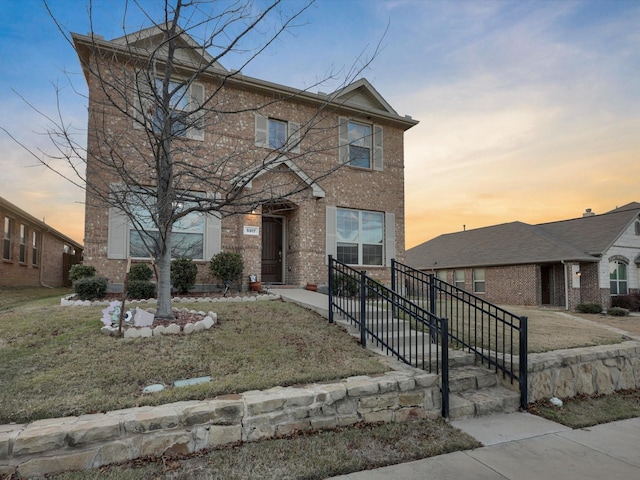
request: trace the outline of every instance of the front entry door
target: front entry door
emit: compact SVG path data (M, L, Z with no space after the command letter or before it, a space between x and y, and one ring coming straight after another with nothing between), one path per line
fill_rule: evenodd
M262 250L261 281L264 283L282 283L283 279L282 270L283 272L283 218L264 216L262 219Z

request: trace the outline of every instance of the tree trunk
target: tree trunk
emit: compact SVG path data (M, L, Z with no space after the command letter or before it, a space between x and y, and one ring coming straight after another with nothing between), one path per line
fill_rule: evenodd
M170 246L171 240L170 232L169 234L163 248L161 251L158 258L158 273L157 296L157 305L156 318L173 320L174 318L173 312L171 306L171 282L170 278L171 258L171 250Z

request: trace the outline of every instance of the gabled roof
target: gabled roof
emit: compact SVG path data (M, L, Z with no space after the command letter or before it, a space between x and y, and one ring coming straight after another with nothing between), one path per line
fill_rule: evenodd
M331 94L335 101L341 103L350 103L361 107L381 110L394 115L398 115L397 113L376 90L366 78L362 78Z
M604 214L536 225L532 225L521 222L516 222L442 235L406 251L406 260L408 265L422 270L430 269L553 263L563 261L596 262L640 214L640 204L633 203Z
M234 177L231 181L236 185L243 184L244 188L251 189L253 180L267 173L274 171L283 164L286 167L312 190L313 197L324 198L326 195L325 191L309 176L291 160L287 158L281 158L270 163L269 165L262 168L257 171L252 169L243 174Z

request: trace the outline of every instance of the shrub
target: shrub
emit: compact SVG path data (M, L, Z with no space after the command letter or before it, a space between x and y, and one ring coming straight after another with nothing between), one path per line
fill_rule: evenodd
M72 266L69 270L69 278L72 282L78 280L82 278L93 277L96 275L96 271L93 266L85 265L80 263Z
M333 294L339 296L352 297L358 295L360 290L360 285L358 279L341 273L335 273L333 279Z
M140 281L150 281L153 275L153 270L147 264L143 263L138 263L131 265L129 273L129 280Z
M607 310L607 314L611 316L628 316L629 314L629 310L624 308L618 307L612 307Z
M197 265L189 258L180 258L172 261L171 266L171 282L180 294L188 293L195 285L197 273Z
M210 264L210 269L214 276L224 282L237 280L241 276L244 269L242 257L239 253L221 252L212 257Z
M601 313L603 309L601 305L600 304L592 303L585 303L581 304L577 304L576 311L582 313L592 313L594 314Z
M134 299L143 299L154 298L156 294L156 287L155 283L145 280L129 280L127 289L128 297Z
M631 294L612 296L611 299L611 307L619 307L627 309L631 311L640 311L640 292L629 293Z
M80 278L73 282L74 291L80 300L96 300L105 297L107 290L107 285L108 281L107 278L91 276L92 277L86 277Z

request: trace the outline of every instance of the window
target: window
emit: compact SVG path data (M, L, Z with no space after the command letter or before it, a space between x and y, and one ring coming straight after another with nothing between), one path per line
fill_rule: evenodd
M339 126L339 154L340 162L349 166L368 169L383 170L383 130L381 126L364 123L350 120L341 116Z
M337 259L343 263L355 265L383 265L384 214L379 212L353 210L337 208L337 226L336 230L337 248Z
M130 225L129 234L129 256L136 258L149 258L151 252L154 257L158 256L157 240L159 239L159 232L154 220L154 206L148 203L149 198L141 198L137 205L131 207L136 220L136 225ZM204 214L200 212L191 212L174 223L172 230L171 254L172 258L188 257L197 260L204 260ZM189 208L187 203L181 208Z
M457 288L461 289L465 289L465 274L464 270L454 270L454 284Z
M440 270L436 271L436 277L437 279L442 281L445 282L447 281L447 270Z
M32 265L37 265L38 263L38 253L39 237L39 233L33 230L32 235Z
M267 117L257 114L255 116L255 145L258 147L289 151L295 153L300 153L300 124Z
M628 293L627 286L627 266L624 262L617 260L610 262L610 295L624 295Z
M474 293L486 293L485 274L485 269L473 269L473 283Z
M162 110L158 104L162 94L162 80L156 78L152 89L146 72L139 72L138 87L135 94L134 129L152 129L156 133L160 133L165 123L165 116L168 114L171 124L171 134L178 137L183 137L200 140L204 140L204 112L198 108L204 104L204 85L197 83L186 84L182 82L171 80L168 86L168 91L170 96L168 113ZM191 116L188 112L194 112Z
M13 220L5 216L4 221L4 225L3 248L3 260L11 260L11 235L13 228Z
M26 250L27 232L26 225L20 223L20 234L19 238L20 242L19 251L19 262L24 263L26 262Z

